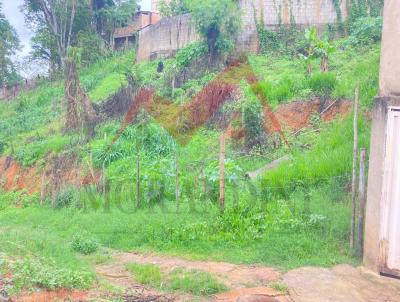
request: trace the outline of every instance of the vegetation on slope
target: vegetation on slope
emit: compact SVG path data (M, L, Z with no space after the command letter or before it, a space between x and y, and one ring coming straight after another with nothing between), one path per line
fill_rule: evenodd
M49 153L58 154L77 152L79 160L104 175L100 183L78 187L68 185L39 207L39 193L29 196L21 192L4 192L0 194L0 251L6 260L2 265L3 270L12 271L15 290L28 286L37 286L51 289L60 287L87 288L95 280L93 265L109 260L107 248L129 251L154 251L201 259L209 258L240 263L261 263L287 269L308 265L330 266L339 263L358 263L348 245L350 209L347 189L351 173L352 131L351 117L338 118L330 123L323 123L318 115L314 116L309 126L295 134L285 132L289 145L277 144L275 134L264 137L261 143L249 149L243 141L229 140L226 152L226 210L221 214L218 206L220 117L239 112L238 122L241 126L259 129L264 117L249 83L240 82L239 97L226 105L184 145L180 145L154 118L143 112L123 132L117 141L113 142L122 122L119 118L107 120L97 126L95 136L82 142L75 133L63 134L63 84L56 82L44 82L36 89L22 94L12 102L0 104L0 150L3 155L11 156L24 166L45 166ZM275 108L289 102L317 97L324 99L352 99L355 87L360 86L362 107L365 113L359 117L361 147L369 147L369 121L366 117L377 89L379 45L348 47L341 40L336 52L330 55L330 73L316 72L308 78L304 59L280 54L270 54L250 57L249 61L260 80L259 87L270 105ZM126 83L126 74L134 77L141 85L152 86L158 94L170 98L173 105L184 104L218 75L207 73L177 88L171 87L170 73L179 63L174 59L163 60L164 71L157 72L159 61L135 65L132 52L116 56L81 71L82 84L94 102L102 103ZM245 172L254 170L286 154L291 154L291 159L254 181L245 178ZM176 159L180 170L180 203L178 208L175 199ZM318 69L319 61L314 60L314 70ZM139 193L135 188L138 181L141 185ZM176 287L186 286L181 279ZM137 176L137 162L141 172Z

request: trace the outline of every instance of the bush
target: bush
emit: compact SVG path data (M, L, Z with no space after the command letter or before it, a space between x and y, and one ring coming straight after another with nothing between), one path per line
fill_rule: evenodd
M318 95L322 97L327 97L331 96L332 92L335 88L337 80L336 78L336 74L332 73L314 73L309 79L309 85L313 92Z
M31 289L35 286L49 290L53 290L61 288L74 289L84 289L89 288L93 281L93 276L91 273L76 271L68 269L61 269L56 267L52 264L45 263L36 259L30 259L26 260L21 260L13 263L11 267L12 273L13 292L18 292L25 288Z
M249 99L244 102L242 109L242 114L243 124L246 131L246 143L249 148L262 143L264 133L263 126L264 119L263 116L263 107L257 99Z
M178 51L176 55L176 63L179 70L190 65L191 62L196 59L207 53L208 49L206 43L202 41L198 42L195 42L190 44Z
M84 236L80 235L76 235L73 239L71 243L72 250L73 250L80 253L84 255L87 255L92 254L98 250L99 246L99 244L97 240L92 238L88 238Z
M354 22L351 28L350 36L347 43L351 45L366 45L375 43L381 40L382 32L383 21L382 17L377 17L373 18L369 17L360 18Z
M73 187L68 187L61 189L61 190L53 201L53 206L56 208L62 208L70 206L75 203L75 202L77 198L76 192Z

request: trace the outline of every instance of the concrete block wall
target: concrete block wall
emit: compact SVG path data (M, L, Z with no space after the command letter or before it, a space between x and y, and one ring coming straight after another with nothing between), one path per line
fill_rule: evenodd
M265 25L272 30L276 29L281 24L290 24L292 20L301 27L314 25L319 27L337 22L337 13L332 0L240 0L240 5L242 12L242 31L238 34L237 46L237 50L255 53L258 51L258 39L256 27L255 15L259 21L262 16ZM186 45L199 39L194 27L190 20L190 15L180 16L162 19L159 23L143 30L139 32L138 55L137 60L141 61L159 57L171 56L178 50ZM347 17L346 8L346 0L340 0L340 2L343 20Z
M161 21L154 25L145 28L139 32L137 56L137 61L139 61L154 59L160 57L168 57L176 53L176 51L191 43L199 40L200 38L191 22L190 15L187 14L179 16L161 19Z

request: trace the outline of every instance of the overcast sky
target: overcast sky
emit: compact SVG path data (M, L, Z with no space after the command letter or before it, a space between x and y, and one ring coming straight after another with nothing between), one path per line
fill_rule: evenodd
M21 5L23 4L23 0L0 0L3 4L3 11L5 15L11 24L16 30L18 34L21 43L22 49L18 54L16 59L20 61L24 57L28 55L31 49L30 44L30 40L32 36L32 33L26 25L24 21L24 16L20 9ZM140 4L143 10L151 10L151 0L142 0Z

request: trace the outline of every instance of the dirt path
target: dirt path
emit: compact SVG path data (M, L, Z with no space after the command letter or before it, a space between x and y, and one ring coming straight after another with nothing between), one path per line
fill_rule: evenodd
M184 268L188 270L201 270L210 273L227 286L230 291L210 297L195 297L188 295L167 294L166 297L172 301L212 301L235 302L400 302L400 281L375 275L367 272L360 268L355 268L348 265L340 265L330 269L313 267L298 268L283 275L271 267L236 265L230 263L206 261L190 261L175 257L166 257L149 254L145 255L132 253L115 253L113 256L115 263L103 265L97 267L98 274L104 277L112 284L136 290L141 287L133 281L132 275L125 268L126 263L151 264L157 265L164 272L168 273L177 268ZM288 288L288 295L271 288L272 284L279 284ZM143 294L154 295L161 294L149 289L145 289Z
M274 289L266 287L273 282L279 282L281 277L280 273L272 268L257 266L236 265L222 262L200 261L191 261L173 257L165 257L148 254L146 255L131 253L113 253L113 263L96 266L96 271L98 275L105 279L112 285L123 289L125 293L142 291L144 297L149 296L161 295L156 291L138 284L134 280L131 273L126 270L125 265L129 263L146 264L153 264L158 266L164 273L169 273L178 268L183 268L186 270L198 270L208 272L228 287L231 291L210 297L196 297L185 294L165 294L164 297L173 301L223 301L225 302L244 301L290 302L291 300L283 293Z
M393 279L379 276L363 270L362 268L355 268L348 265L340 265L330 269L310 267L300 268L289 272L283 276L284 283L288 285L289 289L290 295L295 302L400 302L400 280Z
M201 261L192 261L174 257L160 256L149 254L124 253L113 252L111 262L95 266L99 279L99 284L89 292L70 292L66 291L50 292L39 292L9 300L6 296L2 295L0 278L0 301L50 302L55 301L95 301L154 302L184 302L188 301L205 302L209 301L222 302L400 302L400 280L377 276L360 268L355 268L348 265L339 265L330 269L314 267L306 267L293 270L283 275L274 269L269 267L246 265L236 265L223 262ZM200 297L178 292L162 292L142 285L136 282L133 275L125 268L128 263L145 264L152 264L158 266L163 273L169 273L178 268L182 268L186 270L198 270L207 272L227 286L228 291L212 296ZM280 287L281 291L274 289Z

